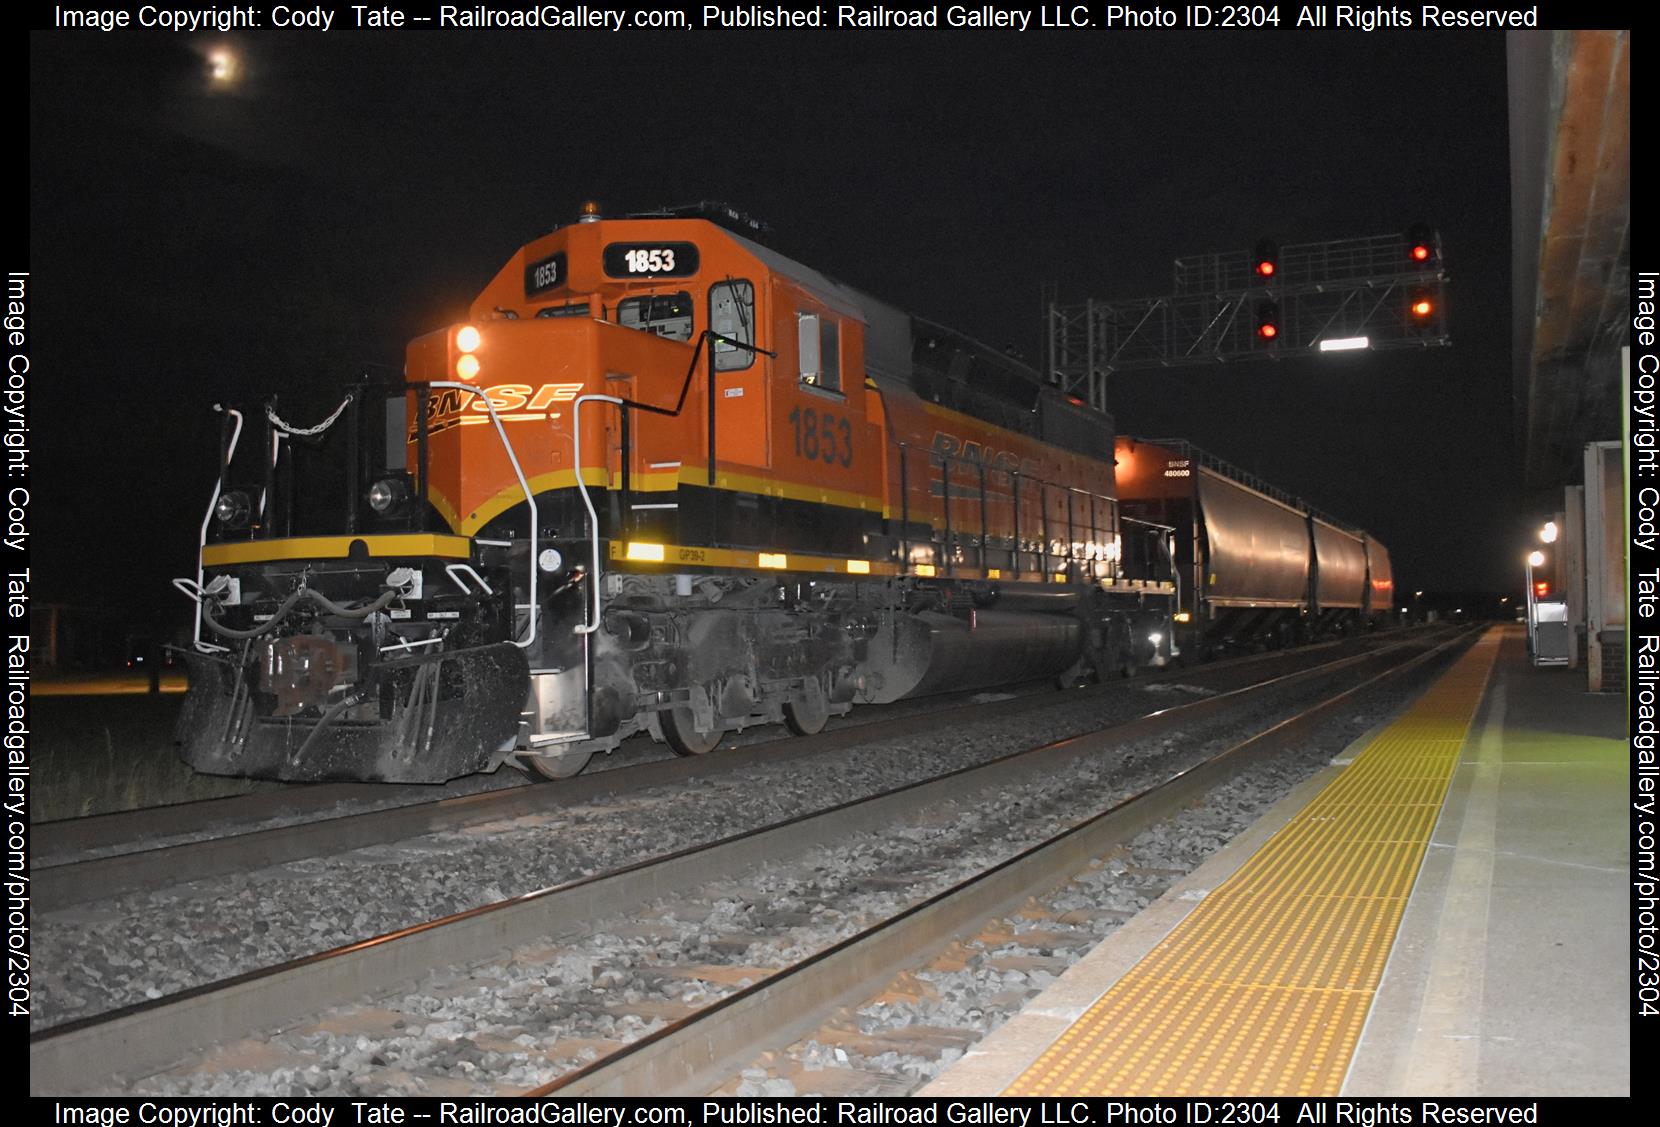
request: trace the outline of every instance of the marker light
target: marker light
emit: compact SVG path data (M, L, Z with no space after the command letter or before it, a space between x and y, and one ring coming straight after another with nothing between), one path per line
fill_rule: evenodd
M934 565L928 564L916 564L914 567L915 574L920 577L931 577L935 576L936 572Z
M643 542L628 542L625 554L627 559L632 560L654 562L662 562L665 558L665 549L663 544Z
M848 560L846 566L847 572L851 574L870 574L870 565L868 561L860 560Z
M473 325L465 325L456 332L455 343L458 350L464 353L473 353L479 348L481 341L480 331Z
M578 221L584 223L598 222L601 218L600 206L597 201L587 201L582 204Z
M471 353L465 353L456 360L456 374L463 380L472 380L478 375L481 366L477 356Z
M776 569L785 569L787 565L787 556L784 554L764 553L758 555L758 566L763 568Z

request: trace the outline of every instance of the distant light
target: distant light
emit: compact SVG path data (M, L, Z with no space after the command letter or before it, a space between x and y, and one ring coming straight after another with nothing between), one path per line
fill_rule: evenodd
M1358 337L1325 339L1319 342L1319 351L1340 351L1366 349L1370 347L1369 337L1365 336Z
M226 87L233 85L240 77L241 68L240 61L235 53L224 47L214 49L208 53L209 76L213 86Z
M1427 297L1416 297L1410 307L1412 315L1422 318L1430 316L1434 309L1433 302Z
M1530 567L1542 567L1545 562L1545 556L1541 551L1535 550L1528 557L1528 563Z
M1547 521L1541 529L1539 535L1542 542L1548 544L1553 543L1557 540L1559 532L1557 524L1553 521Z
M1271 276L1275 273L1276 267L1273 262L1264 260L1258 263L1256 268L1259 275L1266 277Z
M1163 642L1163 634L1158 632L1153 632L1148 635L1148 641L1156 647Z
M1278 332L1277 326L1270 322L1262 324L1258 330L1259 334L1262 338L1271 340L1277 336Z
M1184 611L1173 616L1174 621L1180 623L1188 623L1191 619L1191 613Z

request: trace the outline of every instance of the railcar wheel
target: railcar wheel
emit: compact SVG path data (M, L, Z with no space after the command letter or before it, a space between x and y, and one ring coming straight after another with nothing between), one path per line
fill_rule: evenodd
M530 770L525 773L530 775L533 782L547 780L557 780L573 777L585 767L592 757L593 752L578 752L549 756L523 756L520 762L528 762Z
M692 709L684 707L676 707L662 711L657 714L665 741L680 755L701 755L713 750L720 742L723 732L720 728L707 732L696 730Z
M822 685L817 679L809 679L805 684L802 692L783 705L783 716L787 728L796 736L809 736L817 734L825 728L829 715L828 705Z

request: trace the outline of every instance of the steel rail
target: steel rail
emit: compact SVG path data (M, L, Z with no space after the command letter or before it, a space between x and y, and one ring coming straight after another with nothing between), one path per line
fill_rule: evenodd
M727 774L863 744L1020 714L1053 705L1058 698L1050 692L850 725L811 736L721 749L704 756L662 760L547 784L515 787L353 813L79 860L35 862L34 910L50 912L89 902L321 856L573 806L640 788L667 785L715 773ZM1184 683L1224 682L1265 662L1294 660L1310 651L1303 649L1221 663L1182 675ZM168 822L170 807L138 812L121 824L174 834L189 831ZM368 783L324 787L333 801L360 795ZM67 844L53 839L37 827L36 856ZM109 844L111 830L103 825L88 827L87 841ZM1119 681L1081 691L1095 695L1122 688ZM224 806L202 813L223 818Z
M649 901L709 881L716 874L736 874L877 828L922 806L953 801L1009 783L1038 763L1044 766L1182 726L1221 713L1259 695L1388 657L1408 641L1155 712L1108 728L1034 748L707 844L484 906L335 949L30 1033L30 1093L55 1095L91 1091L115 1078L143 1076L169 1065L194 1048L221 1044L263 1028L280 1027L354 998L382 994L442 967L477 964L503 950L553 935L581 934L592 921L624 914ZM929 729L939 726L938 714L927 718Z

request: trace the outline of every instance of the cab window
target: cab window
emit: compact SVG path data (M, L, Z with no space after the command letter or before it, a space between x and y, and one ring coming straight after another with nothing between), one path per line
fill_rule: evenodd
M750 344L754 343L755 308L754 285L748 281L731 281L717 284L710 288L710 327L716 334ZM730 343L715 341L713 347L716 369L722 371L745 369L753 363L754 351Z
M841 390L839 335L840 322L837 318L814 313L798 313L798 345L799 373L801 383L836 392Z
M689 292L681 291L676 293L644 295L625 299L617 306L617 323L621 326L654 333L672 340L687 342L691 340L693 332L693 304Z

